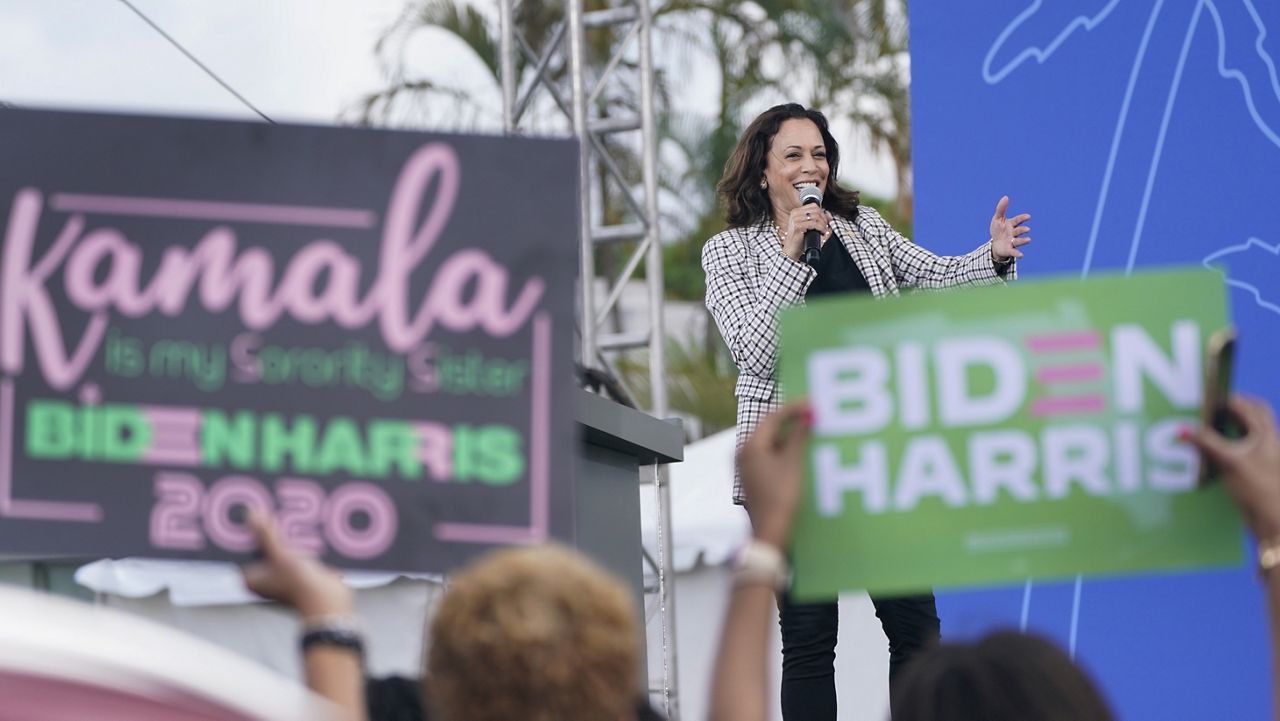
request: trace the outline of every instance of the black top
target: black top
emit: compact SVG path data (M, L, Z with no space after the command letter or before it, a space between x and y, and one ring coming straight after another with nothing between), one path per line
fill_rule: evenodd
M396 676L390 676L379 678L366 678L366 704L369 721L431 721L426 706L421 697L421 683L419 679ZM640 696L635 705L635 721L665 721L665 717L651 705L647 696Z
M390 676L379 678L367 678L365 687L368 718L372 721L429 721L420 696L420 683L419 679L397 676Z
M817 276L810 285L806 293L806 298L810 299L821 295L852 292L870 292L871 288L860 270L837 235L834 232L822 246L819 262L816 267Z

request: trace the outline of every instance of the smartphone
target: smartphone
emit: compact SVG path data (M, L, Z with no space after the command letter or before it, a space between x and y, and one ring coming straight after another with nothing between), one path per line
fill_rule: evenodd
M1237 336L1234 328L1229 326L1215 332L1209 340L1205 369L1203 403L1201 411L1202 423L1229 438L1237 438L1242 435L1239 423L1227 409L1226 404L1231 392L1232 378ZM1199 469L1198 484L1202 486L1217 480L1218 472L1209 461L1202 456Z

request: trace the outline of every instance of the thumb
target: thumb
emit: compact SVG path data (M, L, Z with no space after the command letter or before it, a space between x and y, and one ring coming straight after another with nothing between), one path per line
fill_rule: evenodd
M1203 426L1187 435L1186 440L1196 447L1204 458L1221 467L1229 465L1228 461L1232 456L1233 443L1209 426Z
M270 518L257 509L250 509L246 520L246 524L251 532L264 559L271 561L289 553L288 548Z
M797 463L802 458L811 433L811 412L807 404L802 401L795 405L787 414L791 422L789 432L782 443L781 454L789 463Z
M996 218L1004 218L1009 202L1009 196L1005 195L998 201L996 208L995 215Z
M265 591L268 582L272 575L270 570L266 563L258 562L252 564L246 565L241 568L241 573L246 587L258 595L266 597Z

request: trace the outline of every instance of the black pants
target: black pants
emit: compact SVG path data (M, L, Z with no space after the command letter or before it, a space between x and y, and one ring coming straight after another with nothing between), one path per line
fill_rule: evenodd
M836 692L834 678L834 664L838 627L838 610L835 602L805 604L793 603L784 594L780 604L780 618L783 660L781 703L784 721L834 721L836 717ZM891 598L871 598L888 640L890 656L889 667L890 686L912 655L939 639L940 624L933 594Z

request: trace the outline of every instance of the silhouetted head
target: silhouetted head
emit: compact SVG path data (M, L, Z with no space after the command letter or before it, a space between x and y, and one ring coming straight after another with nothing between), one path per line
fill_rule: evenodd
M1054 644L1042 638L1014 632L996 632L974 643L944 643L914 659L898 680L893 696L894 721L1110 721L1114 718L1101 694L1085 672Z

